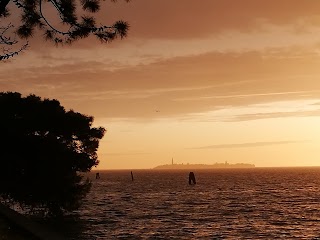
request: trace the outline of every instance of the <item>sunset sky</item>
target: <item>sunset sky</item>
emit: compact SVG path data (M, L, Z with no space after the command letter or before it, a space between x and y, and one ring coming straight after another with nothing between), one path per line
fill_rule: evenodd
M259 167L284 166L320 166L320 0L182 0L133 0L128 3L121 1L117 3L106 2L98 17L98 21L108 25L119 19L128 21L131 27L127 38L103 45L94 38L81 41L71 46L57 48L52 44L37 37L30 41L29 49L9 62L0 64L0 91L18 91L25 95L32 93L45 98L56 98L64 107L95 117L95 126L104 126L108 131L101 142L98 154L100 161L99 169L129 169L152 168L158 165L171 163L171 157L177 163L198 163L209 164L217 162L252 163Z

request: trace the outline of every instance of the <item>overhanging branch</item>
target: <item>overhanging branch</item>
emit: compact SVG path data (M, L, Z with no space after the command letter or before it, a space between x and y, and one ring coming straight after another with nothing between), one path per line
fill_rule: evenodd
M5 13L6 9L6 7L10 1L11 0L0 0L0 16L1 16Z

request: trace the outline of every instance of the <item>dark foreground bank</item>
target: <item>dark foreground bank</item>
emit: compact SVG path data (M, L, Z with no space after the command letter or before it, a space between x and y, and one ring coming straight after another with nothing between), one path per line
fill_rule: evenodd
M35 222L29 218L11 209L0 203L0 240L10 239L11 240L20 239L29 240L34 240L38 239L43 240L64 240L65 238L59 234L54 232L45 226Z
M8 221L9 220L2 216L0 216L0 240L34 240L38 239L36 238L29 233L21 229Z

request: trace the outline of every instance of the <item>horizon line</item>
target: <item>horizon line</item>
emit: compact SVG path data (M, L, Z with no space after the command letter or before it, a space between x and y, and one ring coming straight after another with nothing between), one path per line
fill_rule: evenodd
M105 171L116 170L114 171L127 170L129 171L134 170L155 170L159 171L172 170L191 170L189 169L155 169L155 167L151 168L118 168L100 169L93 169L90 171ZM302 166L256 166L253 168L248 168L248 169L265 168L320 168L320 165L314 165L304 166L300 165ZM213 168L211 169L195 169L198 170L211 170L220 169L218 170L225 169L245 169L247 168Z

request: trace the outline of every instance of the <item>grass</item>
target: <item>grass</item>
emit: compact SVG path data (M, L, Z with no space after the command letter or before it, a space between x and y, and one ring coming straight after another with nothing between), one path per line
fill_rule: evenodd
M7 219L1 216L0 217L0 240L36 240L36 238L30 235L30 234L19 228L10 223Z

